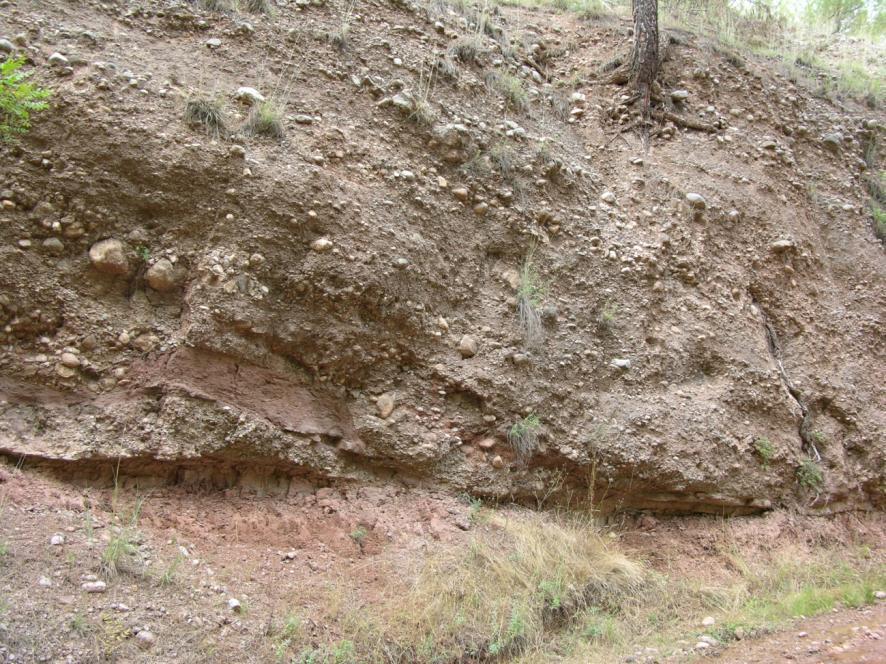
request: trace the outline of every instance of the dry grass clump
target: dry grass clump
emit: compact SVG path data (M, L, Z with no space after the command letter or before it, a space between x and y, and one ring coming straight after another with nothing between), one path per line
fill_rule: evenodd
M428 560L405 594L396 590L381 606L373 606L371 612L352 612L343 617L356 662L393 661L426 662L484 661L517 654L541 643L547 630L554 629L568 621L573 614L592 605L618 605L623 596L637 594L644 578L640 567L609 548L591 520L526 512L506 516L492 515L467 548L454 548Z
M201 128L211 137L217 139L227 135L227 124L221 102L216 99L202 96L191 98L186 101L184 116L185 122L193 128Z
M330 44L340 52L346 51L349 45L352 24L355 17L356 0L351 0L340 18L338 28L327 33L326 37Z
M529 249L521 267L517 292L517 304L518 322L527 348L537 347L544 340L544 331L538 309L544 295L544 289L533 262L535 247Z
M208 11L233 11L238 8L238 4L237 0L197 0L197 5L201 8Z
M508 432L508 442L520 457L528 457L537 449L538 441L538 434L541 424L540 418L534 414L530 414L514 423Z
M269 14L271 13L271 4L270 0L241 0L243 9L251 13L258 14L258 13Z
M435 76L436 70L433 65L427 68L423 65L421 70L416 92L411 98L411 105L412 107L408 116L409 120L421 126L428 127L435 123L437 116L431 104L431 100L435 85Z
M464 63L468 64L476 62L485 50L482 37L478 34L471 34L458 38L450 49L450 51L454 57Z
M243 11L255 14L271 14L272 8L270 0L197 0L197 6L208 11L226 12Z
M498 72L492 71L485 77L487 86L503 96L507 107L520 111L526 111L529 106L529 97L521 79L518 77L506 72Z
M272 641L280 661L427 664L505 661L522 664L556 661L564 664L615 663L645 645L655 645L663 659L685 658L686 640L698 639L701 618L714 615L717 624L705 632L722 643L767 632L799 616L813 616L840 606L858 607L875 602L875 592L886 585L886 568L878 549L823 537L822 541L799 540L761 549L757 538L748 539L746 526L723 521L712 541L716 554L702 565L677 563L665 573L643 567L619 553L587 514L487 508L471 502L472 538L466 543L438 547L424 559L395 556L366 562L374 569L384 564L389 579L382 594L363 595L350 577L308 590L313 604L324 609L317 619L328 624L327 638L298 634Z

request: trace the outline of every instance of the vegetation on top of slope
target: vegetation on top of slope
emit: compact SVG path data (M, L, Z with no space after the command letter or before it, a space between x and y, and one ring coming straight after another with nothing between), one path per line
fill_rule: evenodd
M753 2L739 2L735 0L660 0L659 5L660 22L664 28L688 30L705 36L722 45L740 52L752 53L776 61L787 76L796 82L802 82L821 96L853 97L875 108L884 102L886 71L881 54L886 33L886 9L871 5L862 0L810 0L800 12L790 13L785 4L775 0L757 0ZM501 5L546 8L556 11L577 13L581 18L599 18L606 15L629 15L632 3L622 0L496 0Z

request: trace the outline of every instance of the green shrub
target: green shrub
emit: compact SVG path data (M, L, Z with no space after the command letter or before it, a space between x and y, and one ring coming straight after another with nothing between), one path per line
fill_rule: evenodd
M775 453L775 448L772 442L766 437L755 439L754 446L754 450L760 458L763 465L768 466L773 458Z
M10 142L18 135L26 133L30 127L32 113L44 110L49 106L46 101L51 95L51 91L39 87L28 81L32 73L20 71L25 58L8 58L0 64L0 140Z
M824 478L823 471L819 464L811 459L804 459L798 467L796 473L798 482L802 487L818 491L824 486Z

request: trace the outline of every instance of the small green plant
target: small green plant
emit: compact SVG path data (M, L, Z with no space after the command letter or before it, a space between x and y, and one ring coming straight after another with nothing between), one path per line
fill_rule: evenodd
M216 140L227 135L227 125L222 105L219 100L201 96L190 99L186 101L184 117L186 123L193 128L202 128L205 133Z
M519 456L524 457L531 455L537 447L538 435L541 423L539 417L534 414L530 414L513 424L508 433L508 441Z
M493 656L499 656L519 647L520 643L525 636L527 631L526 619L520 608L516 606L512 608L511 615L504 633L500 634L499 638L490 643L489 648L489 654Z
M136 252L138 256L142 262L147 262L150 258L151 254L149 249L144 246L140 245L136 247Z
M811 459L804 459L797 468L796 472L798 483L803 487L811 490L820 491L824 484L824 478L823 471L819 464Z
M580 634L588 641L595 644L612 644L618 642L619 637L617 620L611 615L596 607L589 607L581 618L580 623Z
M174 583L178 570L185 557L179 552L166 567L161 575L159 579L159 584L162 586L169 586Z
M283 109L279 104L271 100L267 100L254 105L245 123L245 131L250 134L266 136L277 140L281 140L285 134L283 122Z
M537 346L544 340L544 331L538 309L544 295L544 289L533 263L535 248L533 244L527 253L520 271L517 292L517 305L518 321L523 334L525 344L529 349Z
M9 551L9 547L8 542L2 541L0 544L0 563L7 556Z
M39 87L29 82L30 72L24 72L20 70L24 62L23 57L5 59L0 65L0 141L9 142L28 131L31 125L31 114L44 110L48 107L47 99L51 96L51 91Z
M563 602L566 594L566 591L561 580L552 580L544 579L539 584L539 593L545 606L551 610L557 611L563 606Z
M278 661L285 661L287 653L293 642L297 641L302 629L302 620L295 612L289 612L286 617L282 626L276 636L275 651L275 655Z
M293 660L293 664L321 664L323 655L323 652L314 648L306 648L299 653L297 657Z
M828 437L823 431L819 430L814 430L811 435L812 439L817 445L822 446L826 446L829 441Z
M77 634L81 636L85 635L90 630L86 619L81 613L77 612L73 616L70 621L70 629Z
M616 323L618 311L618 305L607 301L601 308L597 320L599 326L605 330L611 330Z
M480 523L483 519L483 504L482 499L478 498L469 497L469 511L468 515L469 521L473 524Z
M759 457L764 467L768 467L775 454L775 448L772 442L767 437L762 437L755 440L754 445L754 450Z
M356 664L357 660L355 647L353 641L347 640L341 640L332 648L332 658L333 664Z
M362 544L368 534L368 532L364 526L358 526L350 533L350 537L359 544Z

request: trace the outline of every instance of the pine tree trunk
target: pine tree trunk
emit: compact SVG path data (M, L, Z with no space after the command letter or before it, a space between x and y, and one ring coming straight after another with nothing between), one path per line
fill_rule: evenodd
M631 63L631 74L636 85L643 105L644 115L648 115L652 85L658 73L659 63L658 4L658 0L632 0L634 24L634 45Z

